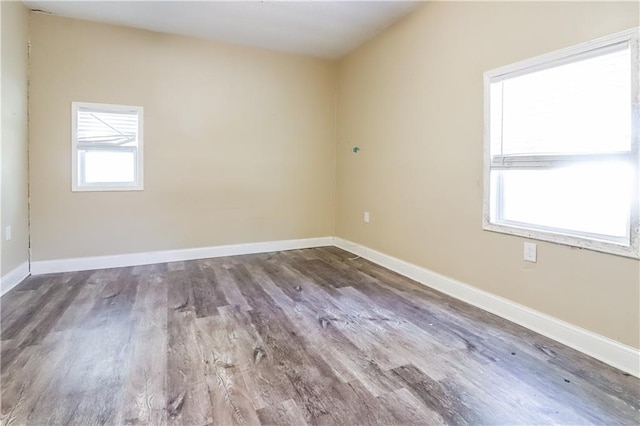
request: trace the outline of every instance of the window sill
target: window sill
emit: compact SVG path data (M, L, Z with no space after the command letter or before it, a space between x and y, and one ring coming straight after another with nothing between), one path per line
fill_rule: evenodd
M72 192L107 192L112 191L116 192L127 191L142 191L144 190L143 186L75 186L72 188Z
M632 240L630 245L625 245L609 242L552 232L524 228L508 225L504 225L492 223L485 219L483 222L483 230L498 233L523 237L573 247L635 259L640 259L640 249L638 240Z

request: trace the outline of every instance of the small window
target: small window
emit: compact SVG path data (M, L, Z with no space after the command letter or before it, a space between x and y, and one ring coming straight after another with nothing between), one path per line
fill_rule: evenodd
M485 73L485 176L484 229L591 249L631 257L640 257L638 240L639 180L639 135L640 117L638 55L638 29L629 31L553 53Z
M72 191L96 191L143 190L143 129L143 107L72 102Z

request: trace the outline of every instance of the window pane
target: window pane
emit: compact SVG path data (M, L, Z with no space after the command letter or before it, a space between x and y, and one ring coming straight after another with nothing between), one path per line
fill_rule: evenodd
M492 137L491 154L524 154L597 153L617 151L629 151L631 142L631 76L630 49L625 42L616 50L609 50L597 56L558 66L506 79L491 85L491 129Z
M134 152L130 151L115 152L113 151L105 151L92 150L84 152L85 183L133 183L135 176L135 157Z
M137 146L138 132L138 115L136 111L128 112L124 111L120 112L115 112L101 111L94 109L83 107L78 110L77 115L77 134L78 144L88 146L99 144L108 144L120 146Z
M497 221L509 221L565 230L590 233L622 238L628 237L632 179L631 168L627 162L611 162L605 163L592 163L549 170L509 170L492 172L494 183L498 185L497 179L501 179L502 190L501 207L496 210L503 213Z

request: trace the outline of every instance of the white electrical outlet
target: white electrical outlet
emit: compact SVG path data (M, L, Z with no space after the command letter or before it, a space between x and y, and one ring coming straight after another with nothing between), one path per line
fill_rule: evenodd
M364 222L366 223L370 223L370 215L368 211L365 211L364 214Z
M525 261L533 262L537 262L537 248L536 244L532 243L525 242L524 245L524 252L523 257Z
M12 230L11 226L6 226L5 231L5 238L7 241L11 240L12 236Z

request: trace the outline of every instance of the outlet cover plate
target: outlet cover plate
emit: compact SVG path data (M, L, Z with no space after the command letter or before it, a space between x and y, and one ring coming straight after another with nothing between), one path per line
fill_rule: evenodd
M537 262L537 247L535 243L524 242L524 250L523 257L525 261L527 261L535 263Z

